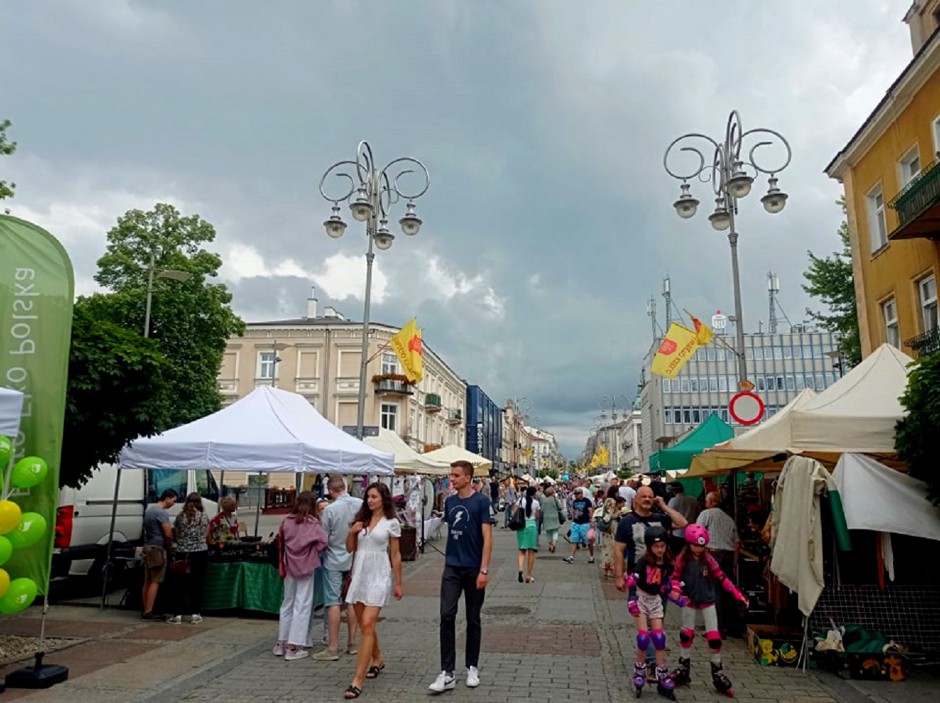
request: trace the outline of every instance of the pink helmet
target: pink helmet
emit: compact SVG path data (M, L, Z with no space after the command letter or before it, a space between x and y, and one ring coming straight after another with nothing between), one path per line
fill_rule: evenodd
M704 526L697 524L690 524L685 529L685 538L687 542L692 545L706 546L709 542L709 535L708 530Z

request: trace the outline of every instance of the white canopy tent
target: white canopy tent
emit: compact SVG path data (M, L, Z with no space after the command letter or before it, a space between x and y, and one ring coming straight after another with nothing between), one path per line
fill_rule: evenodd
M262 385L233 404L213 414L154 437L137 439L119 454L119 469L144 469L171 468L181 470L213 468L254 472L274 472L390 475L394 473L394 455L366 445L329 422L301 395Z
M431 452L427 452L422 456L449 464L459 460L467 461L474 466L474 474L478 471L489 471L492 467L492 462L484 457L478 455L456 445L447 445Z
M387 453L391 453L394 457L394 467L396 474L409 473L427 476L447 476L451 470L448 462L433 459L428 455L421 455L408 445L404 441L396 432L380 427L378 437L366 437L363 441L372 448Z
M883 344L835 384L820 393L811 401L793 413L792 426L792 447L807 451L830 451L867 453L894 452L894 424L905 414L899 400L907 385L908 366L914 360L888 344Z
M0 435L4 435L15 441L16 436L19 430L20 418L24 396L21 392L6 388L0 387Z

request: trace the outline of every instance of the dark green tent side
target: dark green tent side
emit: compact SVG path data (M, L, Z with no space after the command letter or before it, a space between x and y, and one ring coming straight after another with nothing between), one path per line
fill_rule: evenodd
M692 458L717 444L733 438L734 432L731 426L725 423L717 414L713 413L680 442L672 447L660 450L656 455L659 471L688 469L691 465ZM651 456L651 471L653 461Z

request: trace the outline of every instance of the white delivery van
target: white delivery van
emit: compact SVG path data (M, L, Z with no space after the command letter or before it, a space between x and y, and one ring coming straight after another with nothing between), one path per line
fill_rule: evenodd
M97 578L101 576L108 542L114 498L115 483L118 470L115 465L101 465L93 473L88 482L78 489L63 487L60 491L56 522L52 569L52 579L72 576L90 576ZM171 511L171 515L178 514L188 493L197 492L202 496L204 509L210 518L218 513L219 487L209 470L130 469L121 471L121 476L114 531L114 545L141 544L143 516L147 506L156 502L164 490L172 488L181 498Z

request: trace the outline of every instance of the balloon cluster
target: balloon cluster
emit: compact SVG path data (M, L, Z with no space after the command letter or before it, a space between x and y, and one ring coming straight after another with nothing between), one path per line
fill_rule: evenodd
M2 568L13 554L14 549L26 548L38 543L47 532L47 521L41 514L33 512L23 513L18 504L9 499L9 485L22 489L31 488L42 482L48 474L48 467L45 461L38 457L24 457L14 464L9 476L9 483L4 486L4 497L0 502L0 613L11 614L21 612L31 605L38 593L38 587L33 579L23 577L12 579L6 569ZM0 435L0 468L8 468L14 453L14 445L8 437Z

